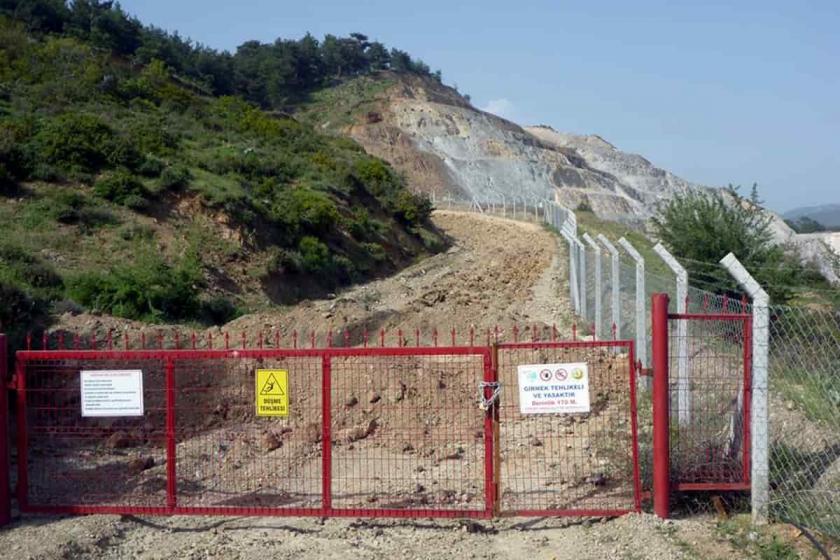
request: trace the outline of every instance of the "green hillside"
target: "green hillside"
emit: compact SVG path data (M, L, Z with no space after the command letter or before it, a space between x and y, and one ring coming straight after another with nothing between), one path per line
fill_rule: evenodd
M444 241L429 223L430 202L405 190L403 180L385 162L369 156L353 141L321 134L283 112L269 112L238 95L214 95L216 88L181 73L157 57L145 62L138 54L143 43L126 53L122 23L141 31L141 37L183 41L139 24L108 3L76 2L69 9L61 2L2 2L0 14L0 329L29 328L62 311L90 310L149 321L221 323L241 312L274 303L288 303L392 271L444 246ZM284 101L316 92L338 76L285 89ZM79 30L66 15L80 6L99 14L87 30ZM189 46L190 59L225 60L233 56ZM255 69L254 80L271 75Z

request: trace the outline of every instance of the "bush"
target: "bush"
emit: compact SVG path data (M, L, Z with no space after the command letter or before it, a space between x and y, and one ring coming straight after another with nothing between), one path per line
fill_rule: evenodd
M242 311L233 303L228 298L221 296L218 296L205 300L200 303L199 318L203 323L211 325L222 325L242 315Z
M174 165L164 169L160 177L160 186L164 189L178 189L186 187L192 179L192 175L188 168L182 165Z
M378 243L365 243L361 245L365 251L375 262L379 263L384 262L387 258L387 254L384 248Z
M397 196L393 205L393 210L397 219L408 225L415 226L427 221L431 214L433 209L433 205L428 197L424 195L413 194L406 190L402 190Z
M41 124L31 143L31 150L35 161L42 161L66 170L78 170L94 172L108 165L111 158L117 154L114 132L96 116L82 113L66 113Z
M142 183L127 170L119 170L115 172L107 175L97 181L94 187L94 191L97 195L110 201L136 209L141 209L147 205L150 194Z
M49 216L61 223L71 225L77 225L84 231L88 232L102 226L117 223L116 219L109 211L94 204L86 197L78 192L61 190L52 194L43 200L41 206Z
M805 270L795 261L787 257L782 247L774 242L771 230L771 216L760 207L755 192L751 200L742 197L731 186L726 195L720 192L711 194L691 193L669 200L660 206L653 222L655 232L664 245L678 258L682 259L690 277L719 292L740 293L739 287L731 277L718 263L729 252L733 252L765 289L774 303L785 303L793 296L791 288L797 281L797 277Z
M166 166L165 162L156 156L151 155L147 155L137 168L137 172L142 176L151 178L160 177Z
M301 256L301 270L308 273L317 274L328 273L332 272L333 262L330 253L329 248L317 238L310 236L304 236L300 241L298 245L298 251Z
M91 309L125 318L151 321L192 319L197 317L200 306L197 292L203 280L201 268L194 259L186 259L174 266L168 264L155 253L148 251L139 255L132 264L112 268L107 271L83 273L70 281L68 293L74 300Z
M285 189L277 198L272 210L273 217L283 226L289 239L294 239L302 232L322 236L333 229L340 217L337 207L331 198L326 194L306 188Z

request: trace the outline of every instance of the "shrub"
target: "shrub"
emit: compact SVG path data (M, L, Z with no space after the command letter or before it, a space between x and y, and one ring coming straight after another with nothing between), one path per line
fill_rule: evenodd
M160 179L160 186L164 189L178 189L186 187L192 179L192 175L189 169L182 165L173 165L175 166L166 167L161 174Z
M159 158L153 155L147 155L139 165L137 168L137 172L142 176L152 178L159 177L162 173L166 166L165 162Z
M94 191L97 195L110 201L136 209L142 208L147 205L150 194L142 183L127 170L119 170L115 172L107 175L97 181L94 187Z
M39 205L48 216L61 223L72 225L78 225L83 231L88 232L102 226L117 223L116 219L109 211L94 204L86 197L78 192L61 190L53 193L44 199Z
M742 198L735 188L730 187L725 193L691 193L667 201L659 207L653 223L657 236L677 258L683 258L690 276L723 292L739 293L738 285L718 263L729 252L734 253L748 270L752 271L757 281L766 289L774 303L784 303L792 297L791 289L803 269L799 264L786 256L782 247L774 242L771 230L771 216L759 206L755 189L751 199Z
M393 210L397 219L408 225L418 225L426 221L432 214L433 206L428 196L415 194L403 189L397 196L393 205Z
M364 243L362 246L366 252L374 261L379 263L384 262L387 258L387 254L384 248L378 243Z
M115 137L113 131L96 116L82 113L67 113L48 120L42 124L32 140L32 152L39 160L63 169L78 169L84 171L93 172L109 164L109 159L115 156L121 160L115 145Z
M186 259L173 266L168 264L158 255L150 250L139 254L133 263L108 270L81 274L70 281L68 292L74 300L91 309L126 318L152 321L192 319L197 316L199 309L198 289L203 280L200 267L194 259Z
M236 305L227 298L222 296L217 296L209 299L205 300L200 303L199 318L203 323L211 325L222 325L244 314Z
M302 271L314 274L331 273L333 264L329 249L325 244L315 237L309 236L304 236L300 241L298 245L298 251L301 256L301 267Z

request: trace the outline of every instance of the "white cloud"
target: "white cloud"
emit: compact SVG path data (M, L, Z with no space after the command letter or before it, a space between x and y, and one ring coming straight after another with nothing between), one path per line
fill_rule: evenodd
M480 109L484 111L498 116L510 119L515 112L515 106L509 99L505 98L491 99Z

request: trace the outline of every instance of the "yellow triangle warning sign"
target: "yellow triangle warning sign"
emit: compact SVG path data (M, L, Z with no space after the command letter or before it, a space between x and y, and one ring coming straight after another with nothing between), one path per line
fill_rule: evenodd
M265 381L260 391L259 395L266 395L285 396L285 392L273 373L270 373L268 377Z
M289 400L288 371L275 369L273 370L257 370L255 378L255 400L257 416L289 416Z

